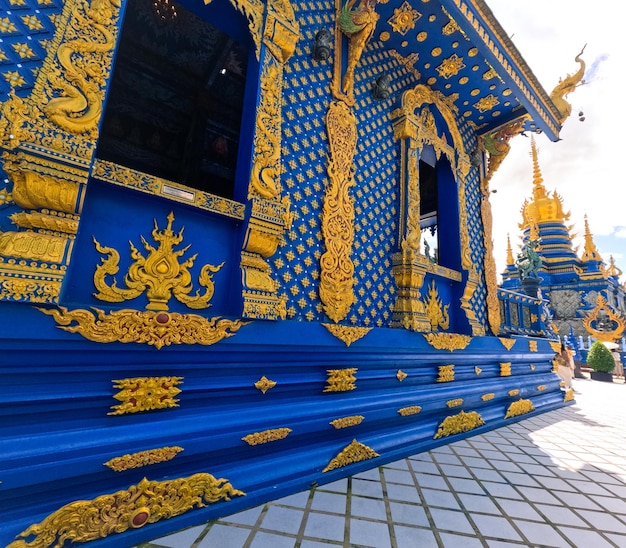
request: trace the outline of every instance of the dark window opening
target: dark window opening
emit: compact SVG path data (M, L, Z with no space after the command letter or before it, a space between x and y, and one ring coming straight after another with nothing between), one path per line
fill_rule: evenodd
M437 170L435 165L431 165L420 159L419 164L420 215L420 226L422 233L422 252L434 263L439 263L438 222L438 183Z
M210 193L233 198L249 50L248 45L237 42L216 27L174 2L175 9L165 18L157 11L153 0L130 0L127 8L101 130L97 153L99 158Z

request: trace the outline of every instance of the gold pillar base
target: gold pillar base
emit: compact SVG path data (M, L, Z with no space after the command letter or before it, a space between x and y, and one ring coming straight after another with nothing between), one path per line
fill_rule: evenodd
M421 290L427 270L428 258L413 251L396 253L393 257L393 267L392 272L398 288L392 319L391 326L419 332L431 332L431 322L427 315L426 308L421 299Z

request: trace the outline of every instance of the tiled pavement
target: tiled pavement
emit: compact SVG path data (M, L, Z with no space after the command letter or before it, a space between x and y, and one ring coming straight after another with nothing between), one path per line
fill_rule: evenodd
M620 382L612 384L575 378L576 404L368 471L337 482L306 491L144 544L140 548L320 548L339 547L408 548L447 547L454 548L532 546L601 548L607 546L626 548L626 386Z

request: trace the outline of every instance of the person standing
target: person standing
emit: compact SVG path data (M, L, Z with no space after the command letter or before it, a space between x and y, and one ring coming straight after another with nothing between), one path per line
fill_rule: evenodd
M568 348L562 342L561 344L560 352L556 354L555 359L557 366L557 373L564 383L567 390L572 388L572 381L574 376L575 366L572 356Z

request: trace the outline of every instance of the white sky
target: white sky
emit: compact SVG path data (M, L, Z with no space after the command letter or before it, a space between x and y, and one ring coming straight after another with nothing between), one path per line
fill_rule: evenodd
M535 135L539 153L539 163L547 191L557 190L563 199L565 211L571 211L569 224L575 224L575 246L580 244L579 257L582 253L585 213L599 252L607 264L611 255L619 268L626 272L626 189L623 162L626 157L626 139L621 134L622 127L626 132L626 101L622 98L626 91L626 36L622 27L620 2L597 0L591 4L577 0L485 0L545 90L550 93L562 77L577 71L580 66L573 60L585 45L586 83L566 98L574 110L561 131L561 142L551 142L543 135ZM497 191L491 198L494 221L494 250L498 273L502 272L506 264L506 239L509 232L514 256L519 252L521 209L524 200L531 197L533 176L530 152L530 139L520 135L510 141L511 151L491 181L490 188ZM585 122L578 121L579 110L584 112Z

